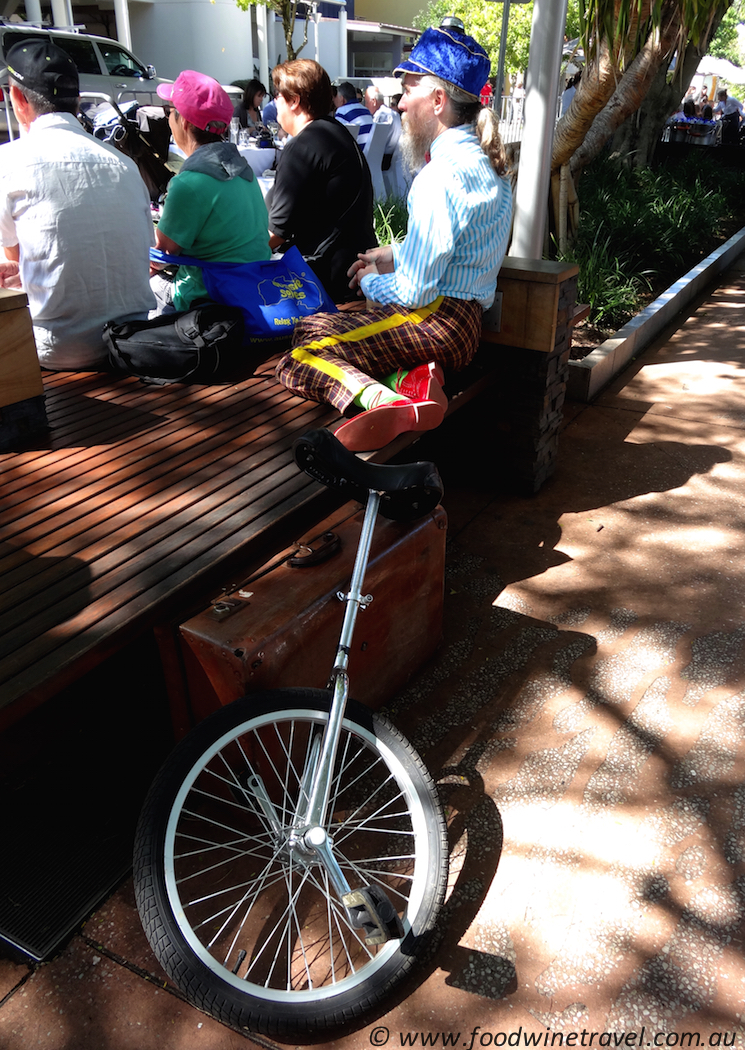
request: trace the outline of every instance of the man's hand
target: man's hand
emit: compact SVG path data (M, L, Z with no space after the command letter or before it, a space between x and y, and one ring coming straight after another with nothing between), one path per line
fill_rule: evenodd
M18 263L11 261L0 261L0 288L18 289L22 288Z
M367 250L363 253L359 253L358 258L349 270L347 275L350 279L349 287L353 289L358 288L362 278L368 274L393 273L395 268L392 246L388 245Z

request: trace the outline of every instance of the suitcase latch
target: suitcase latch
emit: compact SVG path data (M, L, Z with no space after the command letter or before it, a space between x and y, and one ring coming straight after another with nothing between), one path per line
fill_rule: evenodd
M214 617L219 621L225 619L241 608L245 606L246 600L240 600L236 598L221 597L212 602L212 612Z
M287 564L291 567L310 567L324 562L334 555L340 548L340 539L337 533L330 531L319 537L320 543L316 548L303 544L299 545L297 551L288 560Z

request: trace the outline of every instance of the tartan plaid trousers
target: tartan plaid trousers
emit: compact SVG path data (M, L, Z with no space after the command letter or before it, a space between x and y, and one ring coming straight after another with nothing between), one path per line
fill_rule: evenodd
M283 356L277 365L276 377L285 386L310 400L330 403L342 414L364 388L400 369L408 369L430 361L437 361L446 369L459 370L467 365L477 349L481 333L482 308L476 300L465 301L441 296L429 305L414 309L380 305L368 312L318 313L299 323L294 332L292 349Z

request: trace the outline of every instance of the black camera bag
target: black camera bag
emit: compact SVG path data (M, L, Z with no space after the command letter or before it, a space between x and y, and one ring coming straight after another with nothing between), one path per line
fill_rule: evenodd
M240 309L207 302L186 312L161 316L147 321L110 322L103 328L103 339L108 348L110 366L118 373L136 376L146 382L160 384L179 382L207 383L229 375L250 356L244 345L244 316Z

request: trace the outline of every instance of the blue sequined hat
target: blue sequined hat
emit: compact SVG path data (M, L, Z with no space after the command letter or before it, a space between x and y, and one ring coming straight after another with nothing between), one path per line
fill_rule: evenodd
M399 65L394 72L421 75L432 74L454 85L477 99L489 76L491 67L490 60L484 48L471 37L453 26L442 26L438 28L428 28L423 32L408 58Z

